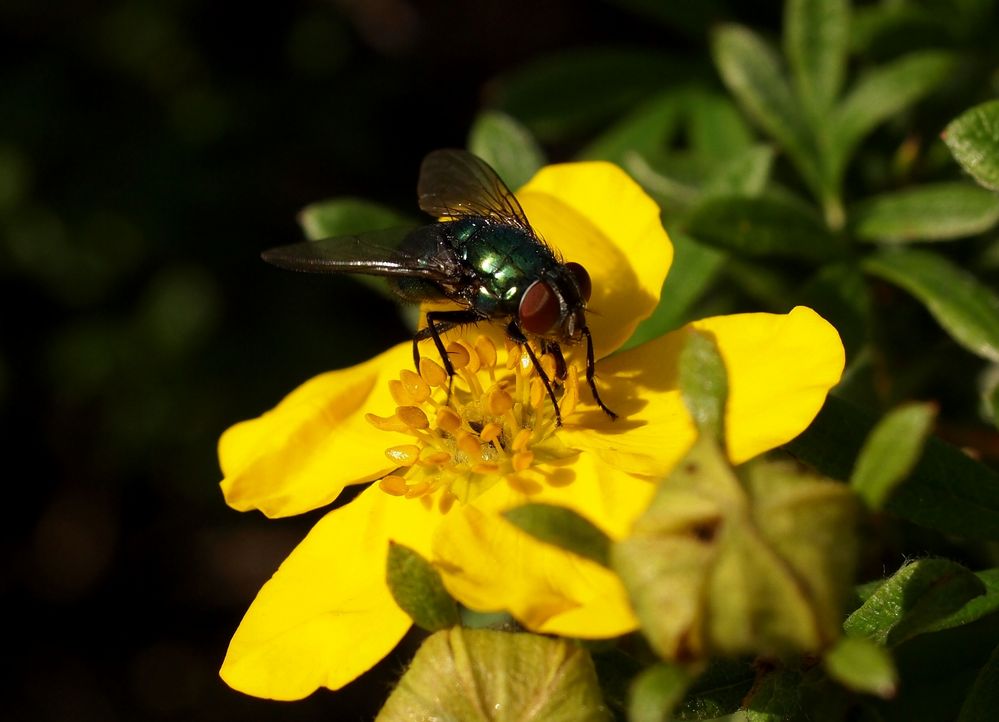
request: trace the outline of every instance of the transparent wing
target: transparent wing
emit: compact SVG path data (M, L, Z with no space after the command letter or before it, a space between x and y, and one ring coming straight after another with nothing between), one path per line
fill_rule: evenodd
M418 186L419 204L422 210L436 217L455 217L472 216L489 218L518 226L534 234L523 210L513 194L490 166L478 157L466 151L454 149L432 151L422 162Z
M432 248L418 241L432 236L432 226L418 229L392 229L297 243L269 249L260 254L264 261L289 270L317 273L355 273L372 275L417 277L441 283L453 278L453 254L449 254L446 247L438 243Z

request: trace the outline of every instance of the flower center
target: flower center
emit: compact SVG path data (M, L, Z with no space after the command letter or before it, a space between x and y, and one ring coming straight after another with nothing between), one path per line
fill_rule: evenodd
M378 429L409 434L414 442L387 448L386 456L399 467L379 482L380 489L391 495L418 498L429 506L435 502L444 514L458 501L466 502L500 480L528 494L536 484L523 474L539 463L567 457L566 449L557 442L555 411L544 384L527 353L520 345L507 341L502 360L492 339L480 335L473 344L463 339L450 342L446 349L455 373L450 386L446 370L430 357L421 357L418 373L405 368L389 385L390 393L398 405L393 416L383 417L368 413L365 418ZM556 361L549 353L539 356L539 362L548 378L552 380L563 419L571 414L579 399L578 371L569 364L565 380L555 379Z

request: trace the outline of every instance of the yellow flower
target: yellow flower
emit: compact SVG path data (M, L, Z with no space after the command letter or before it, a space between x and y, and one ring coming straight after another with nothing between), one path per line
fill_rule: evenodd
M360 365L324 374L304 383L264 416L232 426L219 441L224 495L230 506L276 517L304 512L333 502L346 486L374 482L350 502L323 517L260 591L234 636L220 674L229 685L252 695L281 699L302 698L321 686L337 690L385 657L412 624L394 602L384 579L389 540L413 548L438 566L449 592L464 605L480 611L506 610L530 630L582 638L607 638L631 631L638 626L620 581L604 567L530 538L501 518L500 512L531 500L556 504L575 510L619 540L649 503L654 486L693 444L696 432L676 389L676 363L685 329L611 357L655 306L673 254L654 202L616 166L600 162L547 166L517 195L536 230L567 259L582 263L593 279L588 319L596 347L598 383L602 399L621 417L614 421L597 408L584 382L579 348L568 349L569 374L560 400L565 426L556 428L551 405L525 356L487 324L450 335L452 357L460 367L450 398L432 347L426 350L419 374L412 369L410 343L403 343ZM730 375L725 430L730 458L738 463L792 439L810 423L843 370L843 350L836 330L808 308L796 308L786 315L752 314L712 318L691 325L713 333Z

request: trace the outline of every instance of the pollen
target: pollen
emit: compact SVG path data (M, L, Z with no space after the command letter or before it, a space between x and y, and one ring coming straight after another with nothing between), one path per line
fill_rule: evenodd
M386 458L397 467L378 482L380 489L393 496L415 499L446 514L457 503L465 503L496 483L505 483L520 493L537 493L546 477L534 467L570 453L558 440L555 409L530 356L520 345L508 341L501 350L488 336L482 335L472 341L464 338L451 341L444 346L455 375L450 380L442 364L425 354L419 361L419 373L405 368L387 384L396 408L390 416L366 415L374 428L394 434L395 440L385 451ZM553 355L535 349L542 371L551 382L564 419L572 413L579 400L579 372L570 364L564 378L557 377L558 365ZM400 443L399 433L410 436L408 443Z

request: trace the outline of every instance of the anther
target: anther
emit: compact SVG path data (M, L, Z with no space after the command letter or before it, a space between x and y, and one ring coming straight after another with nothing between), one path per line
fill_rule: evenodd
M430 386L422 377L409 369L406 369L401 372L400 377L401 384L410 399L409 403L419 404L425 402L430 396L431 391Z
M408 487L404 478L397 475L388 475L379 482L379 488L383 491L393 496L402 496L406 495L408 491Z
M498 424L494 422L487 422L480 432L480 438L487 443L493 443L502 437L502 427Z
M419 368L421 377L432 387L442 388L446 386L448 382L448 377L447 373L443 367L428 357L425 356L421 358Z
M403 384L397 379L392 379L388 381L388 386L390 394L398 406L407 405L413 403L413 402Z
M470 363L470 356L467 348L462 344L456 341L452 341L446 348L449 360L456 371L464 368Z
M539 363L542 369L549 379L554 379L556 376L556 370L557 366L554 357L550 354L545 353L539 360Z
M425 413L419 408L415 406L410 406L399 406L396 410L396 415L409 429L425 429L429 428L429 421Z
M475 464L471 468L471 472L478 474L491 474L496 473L499 469L499 465L494 462L480 462Z
M397 414L389 417L383 417L368 413L365 416L366 421L376 428L384 431L407 432L410 428Z
M420 460L423 463L427 465L438 466L446 464L450 462L452 458L451 454L445 451L432 451L432 452L424 454Z
M430 489L430 484L424 480L408 487L405 497L410 499L422 496Z
M480 458L482 449L479 441L474 435L467 433L462 433L457 436L457 446L465 454L470 457L470 461L475 460Z
M530 406L535 409L538 409L545 400L547 392L543 383L539 377L535 377L531 380L530 391Z
M498 387L494 387L489 393L487 397L487 410L490 415L495 416L500 416L504 414L514 406L514 398L504 390Z
M514 438L511 446L514 452L519 452L525 449L531 440L532 434L531 430L523 427Z
M462 422L461 417L454 411L447 407L442 407L438 412L436 418L436 423L437 427L446 432L453 435L461 428Z
M401 466L411 466L419 459L420 449L417 445L400 445L391 447L385 450L385 455L393 462Z
M491 339L486 336L479 336L476 340L475 345L475 349L483 366L489 368L494 367L497 359L497 354L495 345Z

